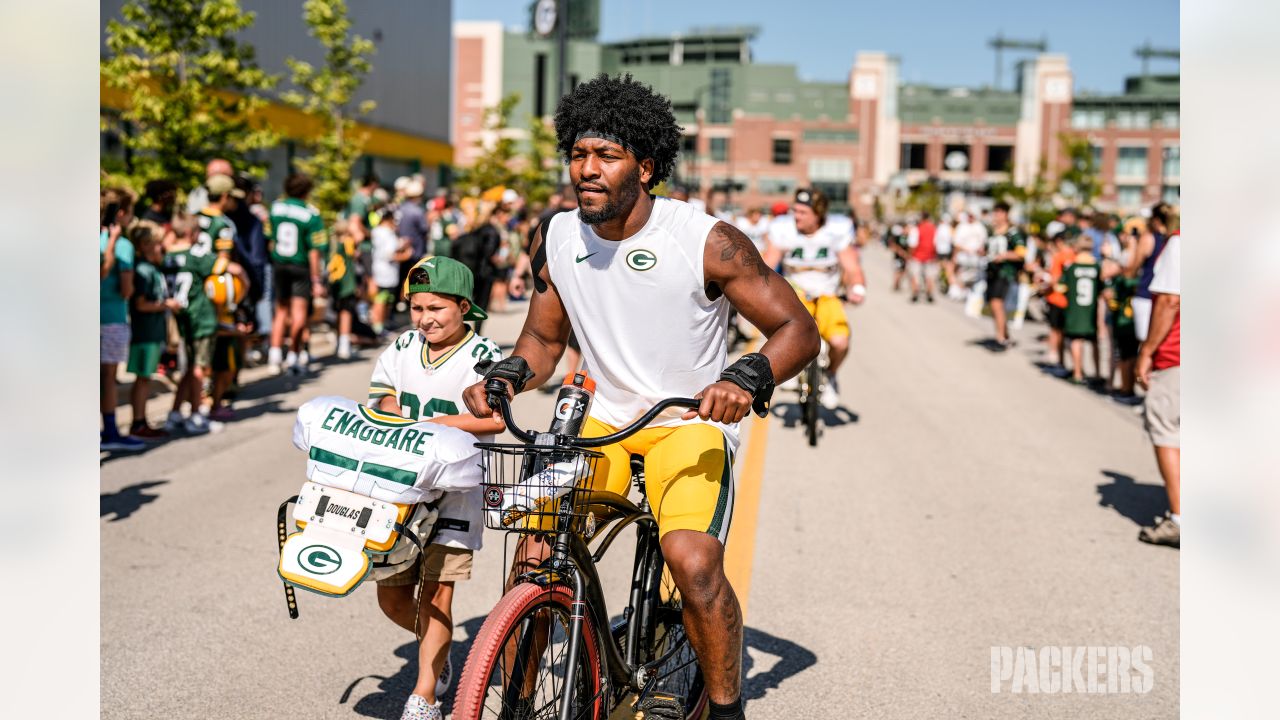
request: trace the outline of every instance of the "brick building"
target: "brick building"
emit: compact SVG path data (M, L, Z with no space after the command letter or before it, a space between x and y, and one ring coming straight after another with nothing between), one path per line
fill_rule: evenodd
M1130 77L1122 94L1076 95L1067 56L1047 53L1019 63L1014 89L932 87L899 82L899 59L881 52L858 52L846 83L802 81L793 65L753 62L751 48L756 28L697 29L684 34L598 43L592 30L576 32L569 42L569 87L598 73L629 73L668 97L686 134L676 182L713 196L714 206L761 206L788 199L797 186L814 185L826 191L836 209L868 213L877 198L889 205L909 189L931 178L946 190L980 200L1000 181L1030 182L1044 164L1052 177L1066 164L1060 137L1064 135L1084 136L1094 145L1103 191L1094 203L1101 208L1128 211L1162 198L1176 201L1178 196L1178 76ZM465 166L475 158L477 141L484 142L483 110L508 93L520 93L514 124L528 115L549 118L555 107L556 56L554 43L527 32L507 30L495 22L455 22L455 163Z

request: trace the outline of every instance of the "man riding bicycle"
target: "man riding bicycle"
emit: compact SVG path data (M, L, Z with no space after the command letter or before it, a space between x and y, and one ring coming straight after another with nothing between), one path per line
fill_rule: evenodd
M505 380L515 393L538 386L553 375L571 329L579 340L586 369L596 382L595 397L583 435L600 437L626 425L664 398L690 395L702 401L698 410L660 416L652 425L619 444L607 447L591 487L625 495L630 487L630 455L644 456L647 494L657 520L662 551L683 601L685 627L708 687L713 720L744 719L741 697L742 619L738 600L723 571L724 549L733 508L732 456L738 442L737 424L752 408L764 413L776 380L794 376L819 352L818 330L790 286L766 266L743 232L684 203L648 194L673 170L682 137L668 100L627 76L612 78L601 75L563 98L555 116L558 148L566 159L579 204L578 213L560 213L540 229L531 248L535 292L513 355L491 367L487 377ZM730 303L769 338L763 347L727 367L727 321ZM491 416L482 382L464 394L467 407L479 417Z
M820 402L827 410L835 410L840 404L835 374L848 353L850 331L839 292L842 282L847 289L844 299L853 304L861 304L867 291L857 251L853 243L855 228L849 220L828 220L829 200L820 190L804 188L797 191L791 215L777 218L770 226L766 235L765 263L774 268L781 261L784 276L803 293L806 308L814 316L820 334L829 346L827 381L822 387Z

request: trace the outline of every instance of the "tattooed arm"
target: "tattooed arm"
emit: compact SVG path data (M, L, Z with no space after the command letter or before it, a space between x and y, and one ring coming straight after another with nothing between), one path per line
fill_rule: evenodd
M723 293L740 313L766 336L767 342L759 351L769 358L775 381L779 383L797 374L818 354L820 347L819 335L813 319L805 309L792 286L767 266L747 236L734 226L719 221L711 230L704 250L704 264L708 296L714 298Z

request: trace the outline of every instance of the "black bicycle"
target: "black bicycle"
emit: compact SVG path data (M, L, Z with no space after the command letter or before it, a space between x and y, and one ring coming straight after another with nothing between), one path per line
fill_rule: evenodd
M487 617L475 639L459 680L452 717L464 720L557 718L561 720L603 720L627 700L648 719L689 720L700 716L707 704L707 692L697 660L684 630L681 598L664 567L657 526L644 494L643 463L632 457L632 482L642 496L638 505L619 494L588 489L602 454L592 450L628 438L670 407L696 408L700 401L684 398L665 399L631 425L606 437L586 438L523 431L514 424L502 381L490 380L486 387L490 400L521 444L480 443L488 473L484 488L486 526L524 535L522 544L547 542L551 551L534 569L521 573ZM623 530L634 524L637 542L628 604L619 620L611 623L596 565ZM554 492L544 479L553 475L570 479L566 487Z

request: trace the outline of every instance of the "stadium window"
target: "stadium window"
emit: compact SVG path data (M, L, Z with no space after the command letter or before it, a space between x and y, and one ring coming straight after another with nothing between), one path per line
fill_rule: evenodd
M772 163L778 165L789 165L792 161L792 140L789 138L773 138L772 145Z
M710 139L710 156L712 162L722 163L727 161L728 155L728 147L729 139L724 137L714 137Z
M1180 174L1180 146L1168 146L1163 149L1162 158L1162 178L1165 180L1175 180L1179 178Z
M535 105L534 110L534 115L540 118L546 116L545 94L546 96L546 71L547 57L546 53L535 53L534 84L533 96Z
M1148 173L1147 160L1148 153L1146 147L1119 147L1118 152L1115 175L1119 178L1146 178Z
M1009 172L1012 166L1013 154L1013 147L1005 145L988 145L986 149L986 168L987 172Z
M904 170L926 170L926 145L922 143L903 143L901 146L901 156L900 167Z
M1117 187L1117 204L1120 208L1128 210L1136 209L1142 205L1142 193L1143 187L1139 185L1122 185Z
M757 192L764 195L786 195L792 193L796 187L796 180L788 178L779 178L759 177L756 182Z

